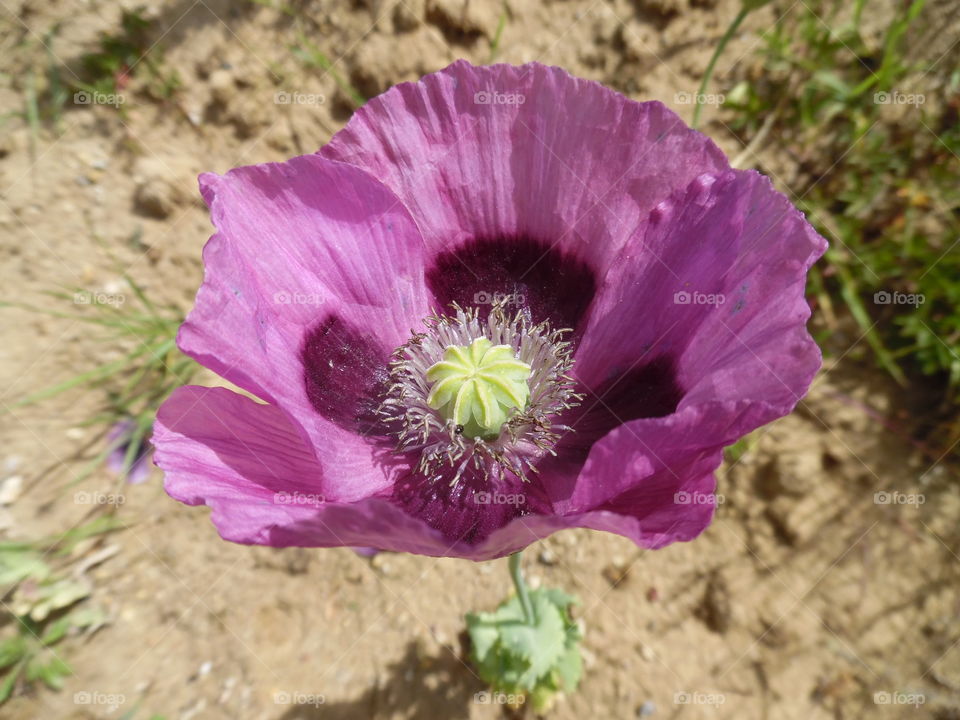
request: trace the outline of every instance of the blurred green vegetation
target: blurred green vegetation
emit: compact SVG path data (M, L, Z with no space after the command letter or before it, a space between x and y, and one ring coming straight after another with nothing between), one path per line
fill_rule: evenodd
M147 446L157 408L177 388L188 383L200 367L195 361L182 354L176 346L176 333L184 318L182 311L173 306L159 305L150 299L145 290L124 270L121 262L102 239L94 235L95 240L109 256L114 267L123 280L122 292L93 292L80 288L46 292L62 307L72 307L68 310L0 300L0 307L16 307L38 313L82 323L90 327L91 337L102 341L106 347L123 347L121 356L84 370L54 385L38 390L14 404L13 408L34 404L65 392L77 389L98 392L102 400L99 412L91 415L83 424L107 430L121 423L129 424L130 430L121 438L106 444L68 485L72 486L87 477L119 447L124 448L125 455L117 484L124 483L135 462ZM133 247L140 241L138 232L128 241Z
M38 682L58 691L73 671L63 657L63 650L57 647L66 637L90 635L107 622L107 615L101 607L87 601L94 588L90 577L77 569L97 561L89 559L97 541L120 526L112 516L105 515L53 537L34 541L0 541L0 597L3 601L0 613L0 706L18 689L24 689ZM87 551L81 551L81 543L86 543Z
M45 60L42 66L32 65L25 70L23 81L23 109L0 113L0 126L8 117L21 116L31 129L33 144L37 142L42 127L47 126L59 133L62 129L63 112L71 105L106 104L114 107L122 114L126 113L125 107L134 79L136 91L155 101L172 100L182 83L177 72L164 65L161 48L150 39L156 34L153 24L145 19L141 10L126 10L122 13L120 25L116 32L102 34L95 49L83 55L75 68L66 67L53 50L63 22L56 24L39 39ZM31 37L21 45L25 56L37 47L35 39Z
M727 91L722 121L755 152L778 163L759 168L775 176L788 173L791 198L831 244L825 259L810 274L810 293L818 305L819 339L827 351L842 355L861 333L870 357L902 385L928 381L943 391L944 407L932 410L947 417L956 406L960 374L960 74L950 48L940 55L933 49L945 24L939 13L947 8L920 0L897 2L821 0L797 4L775 3L770 9L780 20L762 33L754 57L741 59L739 80ZM836 329L851 317L860 331L835 346ZM947 429L950 438L960 435L960 425Z
M144 18L143 10L126 10L122 13L120 27L116 33L105 34L101 37L98 49L83 56L82 63L86 78L85 82L75 83L75 89L109 95L123 92L136 70L143 79L142 89L155 100L168 100L182 84L176 71L165 69L162 63L161 51L152 40L154 34L151 22Z

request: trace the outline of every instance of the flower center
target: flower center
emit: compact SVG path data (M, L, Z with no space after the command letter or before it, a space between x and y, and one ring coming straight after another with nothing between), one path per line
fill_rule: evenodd
M525 409L531 391L527 382L531 375L531 366L519 360L509 345L494 345L487 337L478 337L468 346L451 345L446 348L442 359L427 370L426 379L433 384L426 403L440 412L441 416L463 427L462 434L469 438L496 438L511 411Z
M466 474L496 479L509 475L525 481L544 455L550 453L560 436L572 429L559 423L561 415L580 401L569 373L572 363L570 343L562 339L567 330L552 330L546 322L533 324L526 310L509 317L498 304L483 318L475 308L464 310L454 304L452 314L432 316L425 321L426 332L415 332L409 341L395 351L390 369L391 385L378 413L397 436L399 452L419 452L418 472L432 482L443 479L454 485Z

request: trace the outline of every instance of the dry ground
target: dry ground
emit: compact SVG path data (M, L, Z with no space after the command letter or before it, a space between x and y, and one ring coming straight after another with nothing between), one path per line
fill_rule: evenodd
M724 502L713 526L696 542L644 553L622 538L583 531L563 532L525 554L531 580L567 588L582 599L587 667L580 692L560 702L554 717L762 718L960 717L958 486L935 453L909 442L910 399L844 357L829 364L798 411L758 433L754 447L719 475ZM504 560L485 563L386 554L367 561L346 550L254 550L221 542L202 509L182 507L164 495L156 470L148 484L127 487L119 517L128 528L100 542L118 547L115 555L89 571L111 622L93 635L61 646L75 672L59 694L43 689L18 695L0 713L10 718L148 718L494 718L505 708L474 701L483 687L462 659L463 612L493 607L510 589ZM153 297L188 308L201 277L200 250L211 229L195 189L195 174L314 151L350 116L350 98L331 74L304 64L291 51L298 23L333 62L338 75L367 96L463 57L487 62L500 15L499 2L296 2L296 17L251 3L184 0L152 4L159 58L184 81L174 101L153 101L132 82L123 108L68 105L59 134L47 129L33 140L28 124L14 117L0 128L0 240L5 298L52 308L43 291L63 286L123 294L125 288L95 238L109 245ZM512 0L497 59L509 62L541 60L606 83L637 99L660 98L689 120L692 110L677 93L694 93L708 55L738 6L731 0L685 0L532 2ZM25 491L0 517L7 538L28 538L71 527L89 513L64 489L98 430L81 426L99 398L74 394L0 416L2 473L24 477ZM40 40L59 22L51 48L67 75L119 19L121 3L1 1L0 108L21 108L24 70L46 54ZM74 322L5 309L0 376L4 404L119 353ZM756 31L777 19L769 8L753 16L720 63L718 83L751 51ZM923 705L877 705L874 693L922 693ZM875 492L923 493L924 504L877 504ZM733 156L742 146L717 120L705 128ZM81 692L117 694L119 708L75 703ZM323 96L323 103L277 105L277 92ZM84 481L81 490L110 490L112 481L104 471Z

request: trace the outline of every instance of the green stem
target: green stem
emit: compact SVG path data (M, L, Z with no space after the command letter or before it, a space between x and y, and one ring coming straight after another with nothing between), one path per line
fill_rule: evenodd
M730 40L752 8L748 7L749 3L744 3L739 12L720 40L712 56L706 69L699 89L695 101L695 108L692 123L693 129L697 128L701 111L702 105L699 100L705 93L713 73L716 62Z
M509 557L509 566L510 574L523 610L527 624L531 625L535 624L535 619L532 606L526 584L523 578L521 567L521 559L522 551L518 551Z

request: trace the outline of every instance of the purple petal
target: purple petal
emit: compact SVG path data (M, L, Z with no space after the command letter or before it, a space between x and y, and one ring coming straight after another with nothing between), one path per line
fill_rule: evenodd
M388 354L377 339L348 324L339 316L332 315L308 331L301 346L300 357L304 370L304 383L308 399L314 410L346 430L373 438L380 438L383 434L382 420L376 415L388 382Z
M679 408L721 400L734 401L753 399L770 410L756 419L758 426L790 411L804 393L820 364L820 352L804 327L810 313L804 294L806 272L827 246L783 195L774 191L768 179L754 172L731 171L720 176L703 176L658 206L635 243L622 254L615 273L600 294L577 354L576 376L601 397L601 388L654 357L668 357L675 366L675 383L683 390ZM636 309L656 308L649 313Z
M807 269L825 250L825 243L769 181L753 172L730 172L718 177L704 176L656 208L634 253L623 253L618 272L601 294L577 352L576 374L591 390L584 404L592 409L577 417L587 426L586 439L592 441L604 415L623 422L591 446L588 459L577 480L548 484L555 510L563 515L585 508L611 509L638 517L650 512L680 521L692 508L675 506L670 499L686 479L707 477L720 461L722 448L761 425L790 412L806 390L820 363L820 352L804 328L810 311L803 294ZM657 405L657 393L673 383L679 395L675 413L663 417L635 415L636 408L624 408L624 395L636 394L649 408ZM676 374L657 383L630 384L632 369L650 367L648 357L670 358ZM728 300L711 304L675 300L678 291ZM657 312L638 313L636 308L657 308Z
M126 467L126 460L132 435L136 427L136 422L130 418L118 422L112 427L107 436L108 446L113 449L108 453L105 463L108 469L115 474L119 476L125 473L125 481L131 484L140 484L148 480L150 469L150 443L146 437L141 438L139 447L129 468Z
M370 395L381 382L388 353L409 337L409 330L429 309L423 282L423 243L414 221L390 191L359 169L311 155L277 163L235 169L223 176L202 175L201 188L218 231L204 250L206 275L194 308L180 332L178 342L183 351L237 385L282 408L296 424L331 470L330 496L352 500L390 484L376 453L382 452L375 439L364 443L356 432L363 425Z
M536 513L546 514L552 511L539 476L525 482L509 474L502 478L491 477L468 469L458 481L452 484L445 478L430 481L421 475L411 475L400 479L394 487L392 499L407 512L440 531L447 541L479 545L493 532L516 519Z
M427 284L441 310L455 303L462 307L479 306L481 310L490 308L495 301L504 302L509 309L528 307L535 322L548 320L553 327L576 329L593 300L598 282L592 269L574 256L546 243L523 238L501 238L469 240L459 247L442 253L435 258L427 273Z
M165 472L165 489L174 498L190 505L204 504L212 508L212 519L223 539L246 544L319 547L362 546L394 551L482 560L508 555L555 531L570 527L594 527L623 534L652 548L673 539L689 539L704 526L713 507L695 507L675 516L665 513L662 508L613 510L607 508L568 516L532 515L518 517L476 544L447 537L387 499L374 497L351 503L330 502L324 494L328 484L324 472L290 421L275 406L263 405L225 389L188 386L177 390L159 412L152 441L156 445L155 462ZM685 482L681 487L706 493L712 490L712 478Z
M381 552L380 550L374 547L358 546L354 546L350 548L355 554L361 557L370 558L375 556Z
M283 412L222 388L186 387L178 389L160 409L154 430L155 462L165 472L165 489L173 498L190 505L204 504L212 508L212 519L223 539L246 544L323 547L362 546L430 555L480 557L475 546L446 539L438 532L385 498L369 498L353 503L334 502L327 497L328 478L299 433Z
M659 102L636 103L597 83L572 77L562 69L540 65L475 67L460 61L415 83L401 84L365 104L319 154L363 167L391 187L417 220L430 253L441 258L429 278L456 271L456 281L430 283L441 304L453 299L471 304L474 292L514 292L513 285L530 295L547 290L542 305L558 294L575 307L560 315L575 328L576 298L591 298L593 277L601 277L634 231L657 203L704 172L720 172L728 167L725 158L709 139L691 129ZM526 252L489 264L482 249L471 249L469 244L516 244L518 239L534 247L534 263ZM573 258L562 265L575 269L580 262L591 270L549 274L545 285L536 258L543 256L549 267L558 258Z

